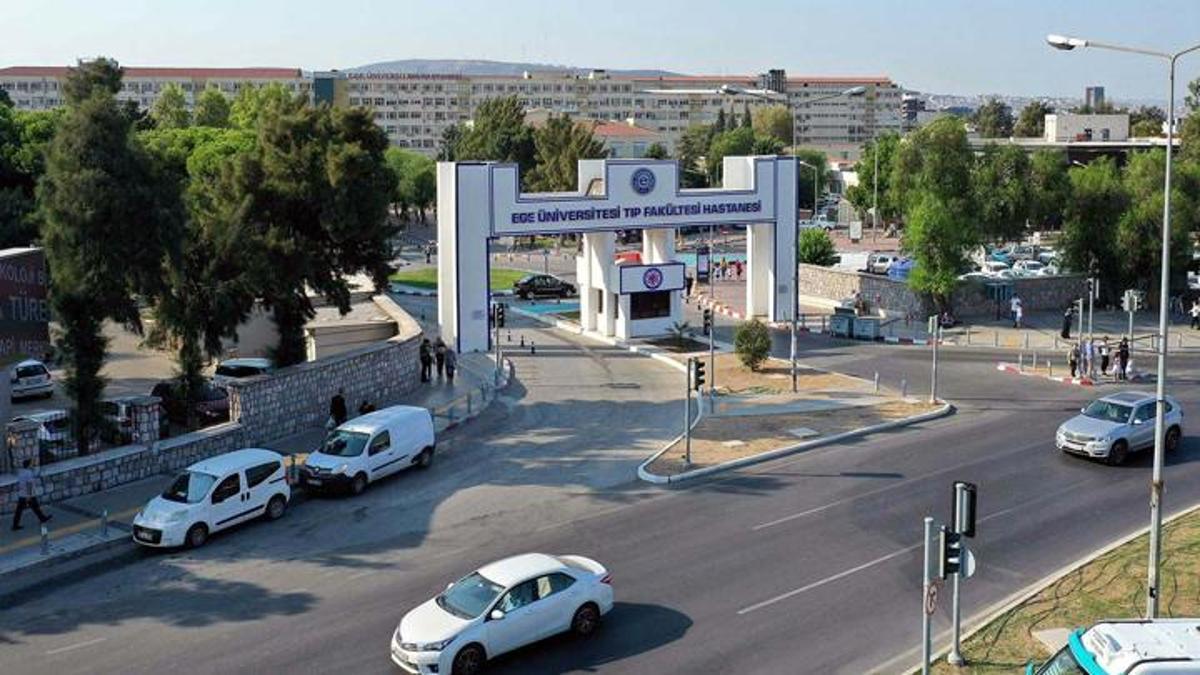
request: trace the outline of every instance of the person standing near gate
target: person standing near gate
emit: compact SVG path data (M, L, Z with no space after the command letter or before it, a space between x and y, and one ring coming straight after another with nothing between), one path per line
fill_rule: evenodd
M446 345L440 336L434 342L434 355L436 366L437 376L439 380L443 378L444 374L446 357Z
M1079 362L1080 350L1078 344L1072 343L1068 350L1068 363L1072 379L1076 377Z
M1102 340L1099 350L1100 362L1100 373L1102 376L1108 374L1111 354L1107 336L1105 336Z
M1127 367L1129 362L1130 354L1129 344L1127 338L1123 338L1119 344L1117 355L1118 357L1118 379L1123 380L1127 379Z
M14 515L11 529L15 531L23 529L21 520L26 507L32 511L42 524L48 521L53 517L44 513L41 508L35 493L38 480L38 476L32 468L32 463L30 459L23 459L22 467L17 473L17 487L18 501Z
M1200 328L1200 299L1198 299L1193 301L1190 311L1191 321L1191 328L1194 330Z
M1069 340L1071 336L1070 334L1074 311L1074 304L1069 302L1063 314L1061 335L1062 339Z

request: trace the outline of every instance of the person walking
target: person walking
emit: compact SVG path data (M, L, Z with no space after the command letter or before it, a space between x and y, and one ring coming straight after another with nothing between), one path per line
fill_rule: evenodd
M332 424L332 428L336 428L345 422L348 416L347 405L344 396L344 390L340 387L337 392L332 398L330 404L330 420Z
M1076 377L1079 362L1080 352L1078 344L1072 343L1068 351L1068 363L1072 379Z
M1064 312L1062 321L1061 338L1068 341L1071 337L1070 334L1074 311L1074 303L1069 303Z
M35 494L38 477L33 469L31 459L23 459L22 468L17 471L17 488L18 500L12 523L12 531L22 530L21 519L26 508L31 509L41 524L51 520L52 516L44 513Z
M419 349L419 356L421 369L420 382L431 382L431 374L433 359L433 349L429 339L425 338L422 342Z
M1100 364L1100 372L1102 376L1109 374L1110 358L1111 354L1107 336L1103 337L1099 348Z
M444 376L446 349L447 349L446 345L440 336L439 336L434 344L434 355L436 366L437 375L438 379L442 379Z
M454 349L448 346L445 349L445 368L447 381L453 383L455 373L457 366L457 355Z
M1130 358L1130 352L1128 339L1123 337L1119 344L1117 354L1119 367L1117 371L1118 379L1123 380L1127 379L1127 369Z
M1191 328L1194 330L1200 328L1200 299L1198 299L1193 301L1190 311L1191 321Z
M1022 303L1020 297L1014 294L1010 300L1010 312L1013 323L1013 328L1021 328L1021 307Z
M1014 317L1015 323L1014 327L1018 329L1023 328L1023 303L1018 302L1014 313Z

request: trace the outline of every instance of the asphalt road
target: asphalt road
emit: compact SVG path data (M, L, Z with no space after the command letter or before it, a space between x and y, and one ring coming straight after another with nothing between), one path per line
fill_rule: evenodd
M676 432L678 374L645 359L599 348L583 350L538 330L539 354L517 361L519 388L505 404L464 427L430 474L407 473L356 500L317 500L300 505L279 524L251 524L197 552L150 555L0 611L0 673L287 672L391 673L386 644L401 614L482 562L527 550L590 555L613 571L618 604L594 640L554 639L498 660L491 673L645 672L863 673L879 667L919 645L921 518L948 516L950 484L959 479L979 483L978 575L964 585L964 614L968 617L1080 556L1146 523L1149 461L1143 453L1119 469L1064 456L1052 448L1053 428L1096 392L998 373L988 352L944 349L940 394L958 405L956 415L902 430L812 451L669 491L629 482L634 457ZM929 349L836 342L815 337L804 340L805 362L893 380L906 377L913 392L928 385ZM1165 470L1168 513L1200 500L1200 438L1189 437ZM1200 408L1196 363L1179 363L1173 391L1188 411ZM947 629L944 608L937 617L937 630Z

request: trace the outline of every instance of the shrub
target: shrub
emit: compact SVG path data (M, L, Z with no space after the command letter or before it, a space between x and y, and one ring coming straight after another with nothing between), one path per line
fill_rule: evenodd
M801 231L798 246L798 262L821 266L832 266L837 262L838 258L834 244L825 230L818 228L812 228Z
M734 347L740 361L752 371L756 371L767 358L770 351L771 343L769 329L757 319L739 324L735 332Z

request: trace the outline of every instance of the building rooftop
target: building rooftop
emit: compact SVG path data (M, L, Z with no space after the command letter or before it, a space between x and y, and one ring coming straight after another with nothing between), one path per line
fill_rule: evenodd
M595 136L606 137L617 137L634 139L639 138L649 139L659 137L658 133L651 130L626 123L616 122L599 122L593 126L592 131Z
M298 68L253 67L235 68L146 67L124 67L125 77L158 78L227 79L290 79L302 77L302 71ZM67 75L69 66L8 66L0 69L0 77L48 77L61 78Z

